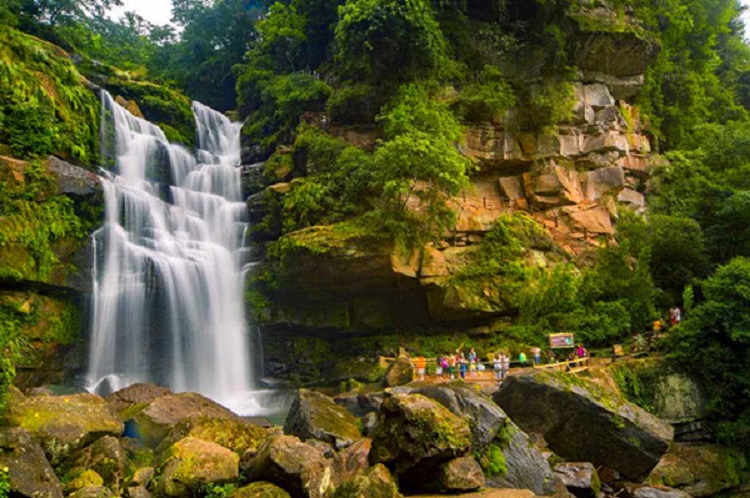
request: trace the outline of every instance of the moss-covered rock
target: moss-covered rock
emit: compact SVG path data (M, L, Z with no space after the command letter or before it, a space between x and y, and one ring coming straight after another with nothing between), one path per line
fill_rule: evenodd
M96 472L104 482L98 485L105 485L114 491L121 491L129 477L130 463L126 452L122 446L119 439L111 436L105 436L68 458L62 465L61 469L88 469Z
M227 498L291 498L289 494L283 489L269 482L255 482L241 488L231 493Z
M124 420L128 420L131 411L136 411L155 399L172 393L169 389L152 384L144 383L136 383L115 392L106 397L105 400L115 412L125 417Z
M735 450L717 445L707 444L685 444L679 443L673 445L649 476L646 482L650 484L667 486L681 490L695 497L713 496L746 482L747 463L743 455Z
M293 436L279 435L267 439L261 446L247 476L252 480L267 481L283 487L294 497L303 496L313 498L322 498L329 492L332 483L330 463L325 459L322 452L313 446L303 442Z
M398 357L390 365L385 373L384 384L387 387L393 387L405 385L413 381L415 374L415 368L409 358L405 357Z
M673 430L668 424L592 382L571 374L543 372L537 372L511 376L504 382L493 398L524 431L542 433L551 450L566 459L577 461L589 461L598 466L605 466L620 472L629 479L635 481L643 480L656 465L668 449L673 437Z
M99 486L88 486L80 489L68 496L68 498L116 498L116 495L112 491L105 487Z
M237 415L215 402L197 393L180 393L161 396L144 403L136 404L120 412L120 416L128 422L129 426L144 445L155 448L179 422L195 416L201 416L219 419L236 419Z
M93 394L81 394L69 396L31 397L10 403L7 418L9 425L22 427L31 433L40 442L51 462L56 465L61 463L76 451L104 436L120 436L124 429L123 423L107 405L103 399Z
M57 46L11 28L5 25L0 32L0 152L24 159L43 157L52 154L81 164L94 165L98 159L99 101L63 50Z
M416 394L393 394L385 399L382 405L378 422L372 434L373 442L369 460L373 464L382 463L391 468L400 480L420 482L441 463L466 454L471 446L471 434L467 420L456 416L440 404L424 396Z
M377 464L365 472L350 479L341 484L333 493L332 498L359 498L363 497L372 498L399 498L402 496L399 492L395 482L391 474L386 467L381 464Z
M160 489L166 497L187 498L192 496L207 484L222 484L236 480L239 475L239 455L217 444L190 437L179 441L169 448L165 454L161 456L158 476Z
M64 479L63 491L67 494L75 492L83 488L90 487L100 487L104 486L104 481L100 475L96 471L89 469L79 468L68 472L65 474Z
M435 480L430 484L438 491L449 493L455 493L473 491L484 486L485 480L483 470L474 458L470 456L456 458L443 464L438 468Z
M208 416L196 415L178 422L169 434L157 448L156 453L160 453L176 442L187 437L192 437L220 445L238 454L243 461L254 457L262 441L270 435L269 430L250 423L240 418L215 418Z
M11 496L62 498L63 492L59 481L40 446L27 431L21 428L0 428L0 467L6 470L9 479Z
M314 439L325 442L337 449L348 447L361 437L357 422L353 415L344 408L338 405L329 397L320 393L303 389L298 392L292 404L284 426L284 432L298 437L303 440Z

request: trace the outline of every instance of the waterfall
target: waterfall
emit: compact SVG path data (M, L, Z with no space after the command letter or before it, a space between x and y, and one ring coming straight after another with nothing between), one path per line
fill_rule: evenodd
M198 134L195 154L178 145L170 144L160 128L128 112L102 91L101 152L109 164L103 175L106 222L94 235L95 256L94 285L90 316L91 340L87 381L90 390L105 393L138 382L154 382L178 392L196 391L230 407L241 405L247 410L247 395L254 383L244 306L243 237L248 223L240 185L240 125L198 102L192 103Z

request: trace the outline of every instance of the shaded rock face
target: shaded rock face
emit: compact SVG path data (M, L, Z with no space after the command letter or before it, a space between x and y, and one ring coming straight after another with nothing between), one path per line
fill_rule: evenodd
M672 487L685 492L691 496L698 497L713 496L736 487L742 484L740 465L742 458L731 449L717 445L709 444L692 444L676 443L671 448L648 477L646 482L651 485Z
M642 481L656 465L669 448L673 435L671 426L635 406L607 393L595 384L567 374L554 374L541 372L508 377L493 398L524 431L541 433L553 451L564 458L575 460L587 460L598 466L605 466L618 471L631 481Z
M522 431L509 419L502 431L502 437L495 441L501 450L507 470L505 474L487 477L487 485L493 487L525 489L531 490L537 495L548 495L553 493L555 489L554 477L553 472L547 459L537 448L527 434Z
M10 490L12 495L31 498L45 497L54 498L62 498L63 494L61 485L51 466L45 457L44 451L28 432L21 428L16 427L12 428L0 428L0 466L7 467L10 480Z
M336 454L334 458L332 476L333 484L337 486L343 482L353 478L358 475L363 473L369 466L369 455L371 450L372 442L369 438L365 438L356 442L346 449Z
M235 419L239 417L226 408L197 393L180 393L162 396L155 398L146 404L135 404L129 409L120 410L121 415L126 421L128 435L136 437L146 446L156 447L180 421L196 416L201 416L219 419Z
M81 395L50 397L32 397L10 403L7 418L10 424L22 427L28 431L40 442L51 462L56 465L61 463L76 451L104 436L120 436L123 432L123 423L109 407L102 398L92 394L79 394Z
M348 447L361 437L357 422L353 415L344 408L338 405L329 397L314 391L300 390L294 400L288 413L284 427L284 432L298 437L302 440L315 439L325 442L337 449Z
M683 491L666 487L660 487L642 486L636 488L629 493L632 498L689 498L692 496Z
M369 460L373 464L382 463L393 470L403 484L424 482L437 466L454 458L465 455L471 447L471 434L467 420L458 417L438 403L418 394L393 394L385 399L380 412L378 422L372 433L373 442Z
M577 498L596 498L600 490L601 484L595 467L589 463L564 463L556 465L554 470L555 476L561 479L568 491Z
M106 436L99 439L92 444L73 455L61 467L68 469L89 469L94 471L103 479L102 483L113 490L121 490L124 485L128 474L130 462L125 451L117 438L110 436Z
M237 454L217 444L195 438L188 437L177 442L161 458L160 472L161 476L159 484L164 495L170 497L187 497L192 496L207 484L222 484L236 480L239 475L239 458Z
M106 487L91 486L89 487L85 487L80 489L74 493L70 494L68 498L116 498L116 495Z
M294 497L322 498L326 494L331 486L331 471L330 464L324 457L321 451L293 436L279 435L267 439L261 446L251 468L248 473L250 479L268 481L284 488Z

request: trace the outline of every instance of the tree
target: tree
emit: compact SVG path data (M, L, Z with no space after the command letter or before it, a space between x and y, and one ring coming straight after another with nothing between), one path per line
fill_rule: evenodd
M402 83L434 76L447 62L445 41L430 4L425 0L348 0L339 10L339 20L335 32L336 49L335 60L337 67L345 77L359 81Z
M724 442L742 444L750 440L750 404L747 394L750 389L750 259L738 257L721 267L701 285L705 300L697 306L674 333L671 341L672 357L702 379L703 383L711 388L706 390L709 400L709 408L714 417L720 421L717 433Z

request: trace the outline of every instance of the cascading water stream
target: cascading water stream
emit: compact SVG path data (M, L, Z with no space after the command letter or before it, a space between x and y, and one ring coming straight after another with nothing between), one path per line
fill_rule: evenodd
M247 399L254 383L243 299L244 278L242 240L247 227L246 209L241 197L239 125L198 102L192 103L197 127L198 148L195 156L179 145L170 144L159 127L131 114L115 102L108 93L102 91L101 151L111 164L103 180L106 209L105 225L95 234L95 278L91 307L91 337L88 379L90 389L105 393L138 382L155 382L175 391L198 391L232 408L252 412Z

